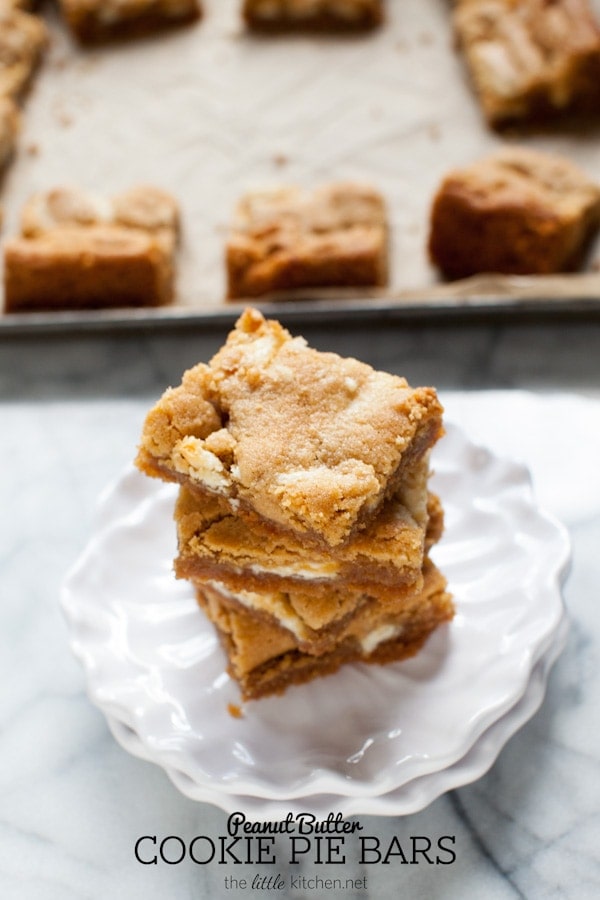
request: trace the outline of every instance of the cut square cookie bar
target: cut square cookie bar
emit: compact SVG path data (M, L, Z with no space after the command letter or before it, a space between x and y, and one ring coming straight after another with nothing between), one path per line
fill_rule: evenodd
M337 642L328 650L318 655L302 651L291 629L264 622L247 611L235 610L223 603L212 589L200 588L197 592L199 602L215 625L228 658L230 675L239 683L243 699L247 700L285 691L287 687L332 673L348 662L386 663L403 659L414 655L438 626L450 620L454 613L452 601L446 590L446 581L433 564L427 561L424 570L424 583L421 590L406 598L396 611L382 610L375 604L367 605L341 633Z
M63 228L48 232L35 239L17 238L7 241L4 250L5 312L17 312L118 307L157 306L170 302L172 295L172 265L163 245L156 237L133 229L99 226L92 228Z
M426 523L419 524L409 509L396 497L388 501L368 528L355 534L338 548L309 546L304 538L299 538L292 532L272 529L264 520L242 518L228 511L226 504L217 497L201 497L182 487L176 506L175 515L178 533L179 554L174 564L177 577L221 581L233 588L288 590L310 589L314 595L327 593L333 584L355 591L370 589L390 592L405 584L413 585L419 580L425 551Z
M209 594L216 594L221 605L255 616L259 620L288 629L293 633L301 650L308 653L317 654L330 650L347 628L354 626L356 617L375 604L383 611L396 611L406 598L411 598L423 585L422 571L419 571L412 583L373 584L366 588L359 583L344 581L340 577L319 581L318 575L308 576L306 580L289 578L279 579L286 587L272 588L268 586L269 579L239 577L235 588L215 579L189 578L195 586ZM428 525L425 543L426 552L442 536L443 518L438 498L432 497L432 516ZM313 558L307 550L305 557L308 569ZM214 569L218 580L225 568L221 566ZM248 589L251 582L258 586L257 590Z
M252 514L329 546L339 545L374 517L386 498L397 492L404 474L425 454L442 434L442 409L434 388L411 388L405 379L375 370L360 361L310 349L302 337L293 338L278 322L266 320L258 311L249 309L241 316L226 343L208 365L200 364L186 373L180 386L167 391L147 416L136 463L145 473L187 484L201 493L225 498L231 510L239 515Z
M11 98L18 101L26 90L39 63L48 40L46 27L39 18L10 5L0 5L0 98Z
M370 29L380 24L383 19L383 0L244 0L243 9L244 19L250 27L265 31L273 31L303 29L341 31Z
M133 37L196 21L202 14L202 6L199 0L60 0L60 5L64 16L71 29L81 43L92 44L117 39Z
M22 236L5 244L5 303L7 312L134 306L157 306L172 302L174 290L174 261L179 225L179 215L176 201L165 192L151 186L139 186L108 199L74 188L59 188L35 195L27 202L22 213Z
M494 272L512 274L546 274L573 270L580 264L589 241L600 221L600 188L568 160L521 148L507 148L490 157L447 175L435 196L431 214L429 249L432 260L448 278L459 278L482 272Z
M309 191L293 186L249 193L239 202L227 243L226 258L229 299L251 297L309 287L347 287L380 286L387 283L387 228L385 207L381 195L369 187L355 184L331 184Z
M486 118L492 126L551 119L566 114L592 114L597 116L600 112L600 31L588 0L520 0L457 0L454 12L454 26L459 45L463 52Z

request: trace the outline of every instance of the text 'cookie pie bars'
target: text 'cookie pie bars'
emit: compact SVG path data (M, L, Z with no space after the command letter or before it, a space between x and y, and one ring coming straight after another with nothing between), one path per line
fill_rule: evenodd
M429 451L442 433L442 409L433 388L411 388L403 378L376 371L360 361L314 350L253 309L244 312L225 343L208 365L200 364L186 372L179 387L169 389L147 416L136 463L143 472L181 485L175 511L179 550L175 565L177 576L189 579L205 612L215 625L229 659L229 669L246 699L282 691L289 685L333 671L349 660L386 662L414 654L437 626L453 617L453 607L444 580L427 553L441 535L444 517L438 498L428 490Z

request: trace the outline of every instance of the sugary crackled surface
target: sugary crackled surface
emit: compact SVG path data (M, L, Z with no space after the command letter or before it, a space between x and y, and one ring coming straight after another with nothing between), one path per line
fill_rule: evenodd
M343 542L360 518L376 511L403 460L422 454L441 432L441 408L434 388L411 388L404 379L380 372L356 360L311 350L302 337L294 338L276 322L266 320L255 310L247 310L209 366L201 364L185 373L181 386L167 391L146 419L137 464L150 474L190 482L206 490L247 503L258 514L289 528L318 535L331 545Z
M483 123L481 112L451 38L451 4L434 0L387 0L385 26L359 38L281 38L266 40L248 36L240 22L240 0L212 0L199 24L163 35L158 39L133 41L90 53L80 49L60 22L52 4L45 4L43 14L53 37L26 103L19 149L2 189L5 218L3 238L18 232L21 209L30 195L66 182L111 195L139 182L161 186L178 198L182 207L182 252L178 266L178 303L208 311L224 305L223 240L239 196L250 190L291 183L311 187L330 179L371 182L386 198L390 223L391 291L437 283L438 276L427 257L428 212L433 195L446 172L483 156L498 146L498 139ZM596 137L555 132L528 137L528 145L566 155L600 181L600 160Z

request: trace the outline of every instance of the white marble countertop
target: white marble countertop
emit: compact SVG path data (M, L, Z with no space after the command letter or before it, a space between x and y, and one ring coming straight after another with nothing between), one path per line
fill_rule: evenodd
M222 334L178 333L11 339L0 342L0 462L3 470L0 525L1 622L0 767L0 897L4 900L137 900L228 897L437 898L452 900L561 897L585 900L600 897L600 673L600 615L596 598L600 581L600 364L600 324L593 322L504 327L481 325L377 329L305 329L311 341L404 373L412 380L437 384L449 412L473 438L529 464L540 501L568 526L573 544L573 564L565 592L571 627L566 649L552 671L543 707L503 750L492 769L477 782L440 798L424 811L405 818L361 818L366 830L386 844L394 837L406 848L414 836L455 836L453 864L401 863L364 867L346 865L343 877L366 878L366 890L311 889L312 879L340 874L308 863L295 872L310 880L303 885L287 880L285 889L226 888L224 876L247 877L250 871L215 865L141 865L134 857L135 840L144 835L179 836L187 842L197 835L224 835L226 813L182 797L159 768L127 755L114 741L101 714L87 700L82 669L68 650L68 634L58 606L59 586L65 572L87 541L97 495L131 458L149 398L155 396L190 363L206 356L221 340ZM515 388L535 392L534 406Z

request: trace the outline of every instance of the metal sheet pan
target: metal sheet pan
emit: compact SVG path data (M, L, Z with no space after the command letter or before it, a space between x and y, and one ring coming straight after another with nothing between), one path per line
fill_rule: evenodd
M256 306L269 316L300 324L307 321L313 323L396 320L430 322L477 318L513 320L524 317L600 317L600 274L577 276L509 279L487 276L478 277L456 284L440 286L437 291L412 292L402 296L391 297L384 294L358 297L299 294L283 301L274 298L256 301L230 303L223 307L205 311L183 306L132 310L128 309L76 312L16 314L0 317L0 339L13 335L122 330L153 330L196 327L204 329L230 327L246 304Z
M239 0L205 0L205 17L198 25L149 39L84 52L70 39L54 8L44 9L52 32L52 45L25 105L19 150L1 189L4 214L3 239L17 232L20 209L30 193L67 183L110 194L138 182L155 183L173 192L181 201L183 225L176 306L166 309L0 316L0 334L112 327L159 327L232 320L237 306L224 303L223 237L237 197L251 187L287 182L309 185L329 180L364 180L376 185L386 197L391 228L391 281L389 290L369 298L310 291L272 308L286 317L421 317L433 321L454 316L578 315L596 311L600 302L599 246L592 247L586 273L565 278L515 279L484 278L448 285L441 284L426 255L429 204L436 186L448 169L482 156L515 136L501 137L487 130L451 38L448 0L389 0L386 26L362 38L256 38L245 33L239 21ZM518 137L527 145L566 155L600 181L600 131L558 132ZM271 310L271 297L259 304Z

